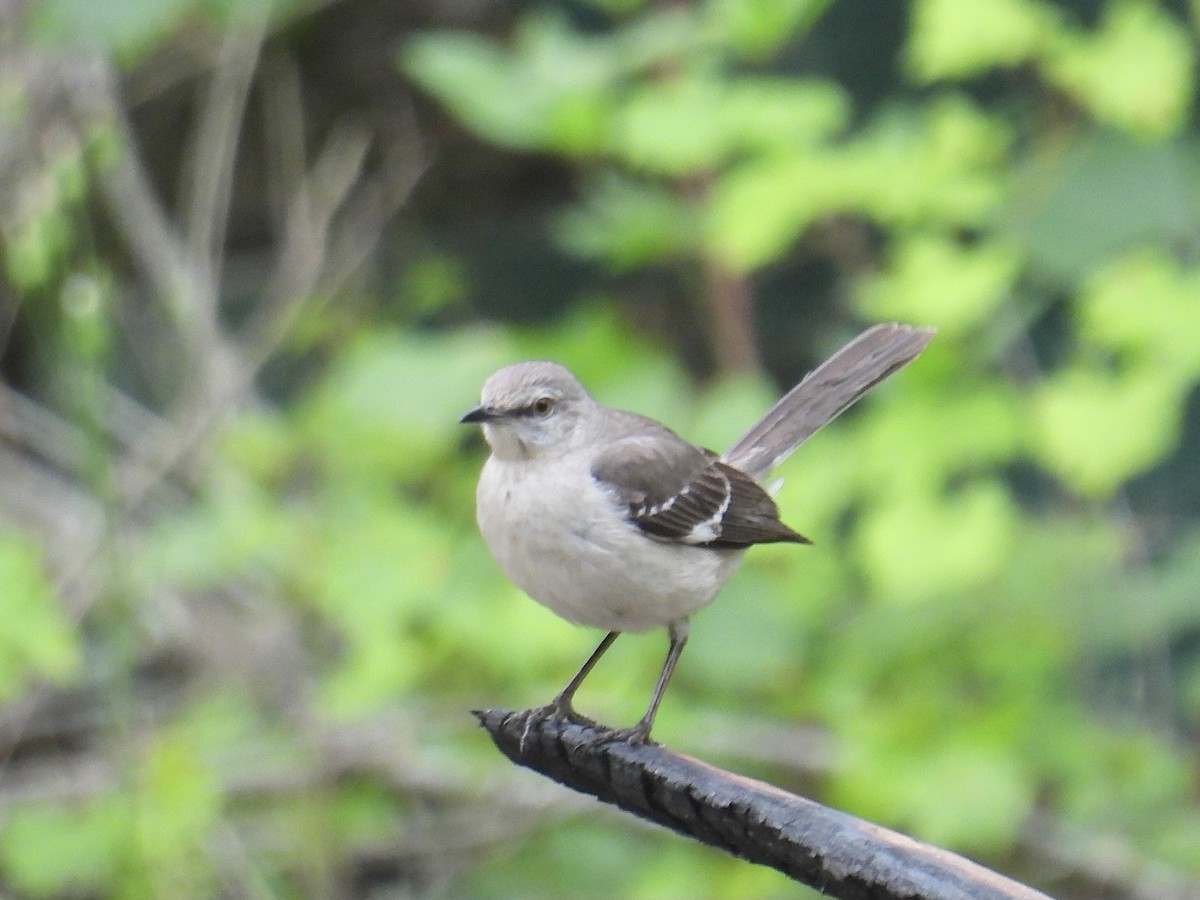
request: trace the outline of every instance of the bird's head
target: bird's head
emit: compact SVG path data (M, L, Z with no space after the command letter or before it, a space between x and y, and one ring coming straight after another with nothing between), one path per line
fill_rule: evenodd
M486 439L497 457L508 460L555 456L570 449L580 437L586 414L597 406L570 371L560 365L546 361L532 361L514 364L501 369L491 376L483 386L480 405L461 416L461 423L481 423Z

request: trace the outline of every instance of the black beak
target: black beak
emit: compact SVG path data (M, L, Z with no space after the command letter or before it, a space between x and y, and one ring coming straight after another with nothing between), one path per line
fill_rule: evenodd
M462 424L472 424L485 422L499 417L496 412L482 405L470 410L461 417L459 421Z

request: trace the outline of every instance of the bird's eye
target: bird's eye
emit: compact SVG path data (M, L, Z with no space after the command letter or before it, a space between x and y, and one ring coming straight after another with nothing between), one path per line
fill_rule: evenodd
M549 397L540 397L534 402L533 407L534 412L540 416L546 416L553 410L553 399Z

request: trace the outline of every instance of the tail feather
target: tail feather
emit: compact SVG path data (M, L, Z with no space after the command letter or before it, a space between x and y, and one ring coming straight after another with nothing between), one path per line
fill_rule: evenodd
M761 420L722 457L723 461L756 479L761 479L819 429L835 418L877 384L918 357L937 332L932 328L915 328L894 323L876 325L859 335L807 376L772 407Z

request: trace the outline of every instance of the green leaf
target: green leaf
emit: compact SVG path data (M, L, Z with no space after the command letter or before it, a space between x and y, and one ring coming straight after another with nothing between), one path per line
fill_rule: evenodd
M119 897L172 896L210 896L213 890L211 863L207 848L221 811L221 793L211 765L202 760L203 742L212 733L188 718L156 735L143 759L126 762L136 767L130 793L99 794L70 809L48 804L11 809L0 835L0 852L6 877L28 897L57 897L66 894L101 894Z
M1007 195L1008 179L1004 168L1011 136L1005 124L965 97L952 95L938 98L917 114L901 109L883 116L851 149L844 161L847 184L856 202L880 223L924 226L933 225L983 227L989 223Z
M1006 740L990 733L994 727L988 716L955 708L942 708L930 698L904 692L862 712L868 719L841 723L842 757L832 789L834 803L869 819L898 826L933 844L996 853L1010 847L1034 804L1034 783Z
M667 188L622 177L615 172L590 182L584 189L583 196L556 219L555 235L560 244L577 255L602 262L615 272L624 272L682 255L694 246L699 230L695 214L680 197Z
M467 433L457 420L477 401L484 379L505 363L512 362L511 351L499 333L482 330L463 330L447 334L378 331L364 334L343 350L318 388L298 411L300 427L323 461L338 471L376 478L422 478L434 463L452 453Z
M1018 523L1017 511L1005 488L999 482L978 482L945 497L913 494L889 499L864 512L858 540L864 567L878 595L899 604L917 603L942 594L967 593L996 578L1006 564Z
M579 39L555 17L543 16L523 19L511 53L491 41L468 33L428 33L415 36L406 44L401 58L404 71L448 106L453 113L477 133L496 144L523 149L551 148L581 151L596 144L604 129L598 124L604 115L606 85L615 73L598 51L598 45Z
M1182 271L1178 265L1161 252L1144 252L1116 261L1097 273L1089 282L1080 298L1080 337L1091 344L1118 353L1124 362L1154 368L1165 381L1185 390L1200 377L1200 328L1200 270Z
M1000 852L1011 846L1034 805L1034 787L1013 754L984 736L974 737L967 732L928 750L905 776L908 794L902 821L911 822L914 832L936 845L947 845L979 851Z
M784 42L790 39L796 40L811 27L830 4L830 0L738 0L738 2L719 2L707 4L706 11L710 26L717 30L729 44L746 57L753 59L762 59L776 52Z
M640 84L632 90L615 118L611 152L636 169L673 176L682 176L716 168L742 153L776 152L791 155L799 147L816 146L844 127L849 115L848 100L835 84L770 78L723 79L703 71Z
M131 875L129 893L160 896L177 892L184 896L200 896L212 893L215 874L205 851L221 814L222 794L213 768L202 760L195 734L185 729L163 733L152 747L142 766L134 814L134 846L137 867Z
M974 0L970 2L955 0L920 0L914 5L910 40L907 50L907 68L916 79L923 82L970 77L996 66L1012 67L1038 56L1059 26L1060 15L1058 10L1037 0Z
M1118 376L1077 364L1049 376L1038 388L1033 399L1035 422L1035 452L1043 465L1081 495L1105 498L1130 478L1146 470L1175 446L1180 431L1182 397L1177 387L1163 381L1156 372L1142 368Z
M542 146L547 141L548 127L546 114L538 100L514 89L515 77L507 71L507 60L501 48L478 36L465 33L429 33L417 35L406 44L401 59L404 71L424 88L438 97L458 118L483 137L503 146L534 148Z
M112 318L109 309L111 302L111 287L102 279L79 273L68 276L62 288L61 299L63 310L63 336L65 348L75 359L89 370L101 369L111 341Z
M852 452L859 480L874 497L896 493L932 494L947 481L992 470L1010 461L1026 440L1024 400L1009 387L965 374L971 364L967 349L935 342L914 367L906 371L900 379L882 389L898 395L893 403L881 404L858 425L860 438ZM906 461L901 468L896 465L897 458Z
M793 156L750 159L733 169L716 183L710 197L705 226L707 249L732 271L748 271L764 266L783 253L809 225L836 209L852 206L852 197L843 183L842 170L829 155L799 153Z
M1112 829L1114 820L1140 824L1143 829L1146 822L1155 821L1195 784L1187 759L1169 746L1165 737L1108 722L1103 725L1092 724L1091 734L1076 735L1075 753L1089 763L1088 771L1064 782L1063 808L1067 815L1082 823Z
M31 24L32 32L40 38L54 43L69 44L81 41L97 49L131 59L148 51L154 43L163 39L197 4L196 0L123 0L101 6L84 0L42 0L31 7L35 12Z
M695 40L692 18L676 10L641 17L609 35L584 35L569 27L563 17L541 13L524 17L517 26L511 50L468 33L426 33L409 40L401 54L401 64L407 74L445 103L468 127L496 144L523 149L547 149L574 155L595 153L605 146L622 79L691 45Z
M863 293L863 310L872 318L917 322L938 327L944 339L980 326L1007 300L1021 265L1021 256L1014 248L997 242L978 243L967 248L941 234L919 233L901 240L895 248L889 267L866 286Z
M614 124L613 150L634 168L674 175L683 175L711 168L722 162L732 152L733 140L721 115L725 97L725 84L717 78L684 76L639 84L623 104Z
M1166 865L1180 872L1194 870L1195 856L1195 847L1200 846L1200 812L1193 807L1183 809L1173 808L1167 815L1159 814L1151 817L1156 826L1151 845L1150 852L1156 859L1161 859Z
M438 313L461 306L470 289L470 281L464 261L448 253L430 253L411 262L402 275L399 287L403 305L409 309L413 318Z
M245 571L255 564L281 569L294 557L300 519L277 503L275 497L238 473L227 470L210 477L208 493L179 515L164 518L149 529L136 557L134 571L148 591L162 582L193 589L209 587Z
M84 0L39 0L30 6L33 11L31 30L40 39L63 45L83 44L106 54L113 54L131 65L150 52L190 18L199 15L214 19L221 25L234 26L270 18L280 18L303 4L305 0L116 0L98 5Z
M295 574L307 598L324 613L345 644L345 650L322 692L327 706L339 716L356 715L414 687L421 675L420 636L433 618L449 573L452 544L447 529L415 507L366 492L341 498L335 508L327 509Z
M403 840L406 822L402 812L406 797L392 790L381 780L366 782L350 782L333 797L334 806L330 813L333 818L330 828L331 835L337 838L342 847L342 852L352 852L355 846L369 845L385 840L398 842Z
M1102 27L1092 35L1064 34L1044 66L1049 78L1086 107L1099 120L1143 137L1159 137L1176 132L1184 123L1191 106L1194 57L1191 40L1183 27L1159 5L1138 0L1113 0L1106 7Z
M4 593L3 622L0 626L0 700L15 700L36 678L64 682L77 675L80 660L75 628L62 609L42 566L41 553L32 541L17 535L0 533L0 582Z
M130 831L128 809L116 797L102 796L76 807L63 807L52 804L32 804L16 806L6 811L6 821L0 832L0 854L6 879L22 896L51 898L75 894L111 895L127 858Z
M272 411L260 408L243 413L225 425L220 436L220 449L228 460L261 483L269 484L273 481L287 476L300 443L294 431L284 417Z
M750 151L794 151L797 146L817 146L833 137L847 125L851 115L850 100L842 89L831 82L761 77L731 80L727 83L724 107L721 114L737 147Z
M44 211L27 219L7 235L5 259L7 273L16 287L25 292L48 289L62 270L66 259L74 243L74 233L70 219L64 210L53 209Z
M997 166L1004 161L1009 137L1005 128L963 98L947 97L918 114L899 109L884 117L846 146L752 156L722 177L712 189L705 228L707 250L735 272L760 268L780 256L813 222L837 214L858 213L886 226L905 225L983 226L992 218L1006 196L1007 180Z

